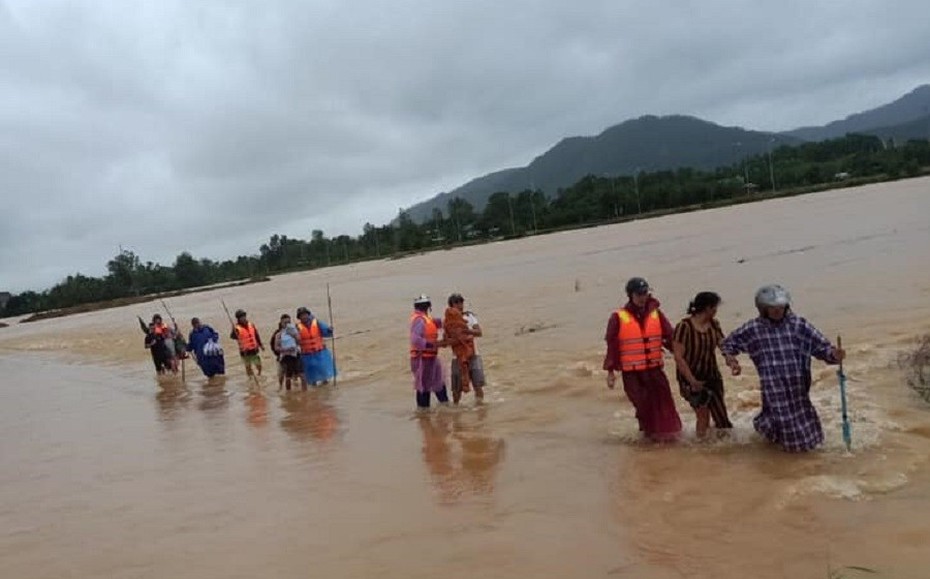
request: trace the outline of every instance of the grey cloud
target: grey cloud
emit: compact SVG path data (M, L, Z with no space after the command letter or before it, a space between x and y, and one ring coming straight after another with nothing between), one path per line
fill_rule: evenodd
M398 209L492 170L525 163L564 136L593 133L624 119L648 113L690 113L718 122L772 130L828 121L887 101L930 79L930 46L925 41L923 3L855 0L843 3L650 1L378 2L183 2L121 3L0 1L0 191L0 290L44 287L75 271L98 275L121 243L152 261L170 262L182 250L217 259L253 252L273 232L305 237L316 227L330 234L357 233L364 222L386 223Z

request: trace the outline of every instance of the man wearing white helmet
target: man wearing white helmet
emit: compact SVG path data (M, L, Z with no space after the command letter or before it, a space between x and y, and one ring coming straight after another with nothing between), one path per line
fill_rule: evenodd
M446 344L439 337L439 331L442 326L442 321L429 315L431 308L431 299L427 296L422 294L413 301L414 310L410 318L409 340L410 344L410 365L414 380L417 407L422 409L429 408L431 393L435 394L441 404L448 404L448 396L442 373L441 363L438 356L438 349Z
M833 346L828 339L809 322L791 311L791 296L784 287L772 284L761 287L756 293L755 304L760 314L729 335L720 346L733 375L740 375L741 369L736 357L740 353L747 353L756 367L760 378L762 395L762 410L753 420L755 429L769 441L779 444L785 451L800 452L811 450L823 442L823 434L820 421L809 395L811 384L811 356L830 364L837 364L845 358L845 351Z

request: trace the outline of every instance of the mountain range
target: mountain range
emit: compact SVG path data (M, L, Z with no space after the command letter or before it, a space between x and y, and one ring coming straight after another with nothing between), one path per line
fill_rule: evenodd
M780 133L761 132L737 127L726 127L704 120L684 115L658 116L649 115L626 121L608 128L596 136L580 136L565 138L524 167L503 169L474 179L457 188L410 207L407 212L416 222L429 218L436 207L445 211L449 200L459 196L468 201L478 210L482 210L489 196L498 191L517 192L527 189L539 189L550 195L588 175L614 176L684 167L710 169L735 163L746 157L767 152L769 148L840 137L848 133L872 134L887 139L930 138L930 85L922 85L891 103L816 127L804 127Z

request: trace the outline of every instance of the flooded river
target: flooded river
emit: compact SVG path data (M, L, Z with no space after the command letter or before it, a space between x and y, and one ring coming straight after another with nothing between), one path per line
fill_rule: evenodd
M925 579L930 560L930 408L909 391L896 361L930 325L930 179L920 179L785 199L278 277L270 282L174 298L168 303L183 326L195 314L225 335L229 326L218 300L246 309L267 340L279 314L305 304L326 319L326 282L333 288L339 385L306 393L278 393L269 354L261 387L249 386L237 357L227 355L228 379L210 384L188 363L186 380L155 380L135 317L159 311L157 302L0 329L0 550L5 578L111 577L607 577L819 578L849 565L875 569L880 577ZM705 444L693 441L693 413L677 400L688 434L676 445L653 446L640 442L630 404L603 384L603 335L609 313L620 303L623 284L633 274L648 277L671 320L679 318L693 293L710 288L722 294L721 323L730 330L754 314L752 295L758 285L776 280L793 290L796 310L832 337L842 333L847 350L854 453L845 454L840 436L839 399L835 370L815 362L813 394L828 439L821 450L804 456L786 455L759 440L750 424L760 402L753 373L726 380L727 400L736 428L732 436ZM488 375L487 404L415 414L406 353L406 326L412 298L424 291L439 305L451 291L462 291L486 332L480 343Z

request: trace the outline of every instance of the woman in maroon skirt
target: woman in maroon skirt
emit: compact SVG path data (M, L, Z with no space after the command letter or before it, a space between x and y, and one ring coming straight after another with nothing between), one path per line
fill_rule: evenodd
M673 331L671 324L659 309L660 304L652 295L646 279L636 277L629 280L626 285L628 301L624 307L616 311L610 316L606 333L607 350L603 368L608 371L607 387L613 389L616 383L616 372L620 371L625 393L635 408L640 431L651 440L662 441L675 439L681 431L682 424L676 409L668 380L664 372L663 347L671 350Z

